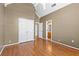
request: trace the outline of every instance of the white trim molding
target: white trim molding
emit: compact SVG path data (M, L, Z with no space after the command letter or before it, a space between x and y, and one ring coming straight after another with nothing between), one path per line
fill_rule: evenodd
M10 44L3 45L3 46L0 52L0 56L1 55L5 47L6 47L18 44L24 43L26 42L19 42ZM25 41L28 42L33 41L35 40L31 40L29 41Z
M53 41L50 42L56 42L54 43L60 44L67 47L74 49L79 50L79 48L74 47L66 44L64 44L60 42L58 42L53 40ZM3 51L5 47L17 44L25 43L23 42L18 42L16 43L11 44L3 45L1 52L0 50L0 56ZM47 39L43 38L41 38L45 40ZM30 40L33 41L35 40ZM31 41L26 41L29 42Z
M48 41L54 42L61 45L74 49L79 50L79 48L74 47L60 42L58 42L54 40L51 41L51 40ZM41 39L48 40L44 38L43 38Z
M74 47L63 43L59 42L53 40L52 42L54 42L58 44L60 44L67 47L74 49L79 50L79 48Z
M0 52L0 57L2 53L5 47L6 46L3 46Z
M17 44L25 43L28 42L33 41L35 40L31 40L29 41L23 42L19 42L10 44L4 45L5 47Z

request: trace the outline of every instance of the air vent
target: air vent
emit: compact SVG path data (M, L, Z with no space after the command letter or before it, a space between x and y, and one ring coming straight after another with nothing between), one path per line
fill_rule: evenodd
M56 3L55 3L50 6L52 7L56 6Z

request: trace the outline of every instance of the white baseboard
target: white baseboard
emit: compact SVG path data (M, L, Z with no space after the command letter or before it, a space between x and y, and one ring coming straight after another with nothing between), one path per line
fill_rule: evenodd
M17 44L19 44L19 42L15 43L9 44L4 45L5 47Z
M1 50L0 54L0 56L3 51L5 47L17 44L26 43L24 42L18 42L16 43L9 44L3 45L3 46ZM34 41L32 40L28 41L25 42L27 42Z
M0 55L1 55L5 47L17 44L20 44L18 43L15 43L11 44L3 45L2 49L1 50Z
M5 47L6 46L3 46L0 52L0 56L1 55Z
M4 45L5 47L8 46L14 45L17 44L26 43L24 42L18 42L16 43L15 43ZM27 42L34 41L32 40L28 41L25 42Z
M60 44L73 49L79 50L79 48L74 47L63 43L59 42L53 40L52 42L54 42L58 44ZM45 40L48 40L44 38L42 38ZM49 41L50 41L50 40L49 39Z
M73 47L74 46L69 46L69 45L58 42L53 40L52 42L56 42L55 43L63 45L73 49L79 50L79 48ZM18 42L16 43L4 45L3 46L1 51L0 54L0 56L3 51L5 47L17 44L25 43L23 42ZM45 38L42 39L47 40ZM33 41L32 39L31 41ZM27 42L29 42L28 40Z
M79 50L79 48L74 47L66 44L60 43L62 42L52 41L53 42L58 43L56 44L60 44L67 47L74 49Z

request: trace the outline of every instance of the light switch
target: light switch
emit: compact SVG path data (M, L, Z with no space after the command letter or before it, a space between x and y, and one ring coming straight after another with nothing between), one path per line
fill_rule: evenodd
M74 43L74 40L72 40L72 43Z

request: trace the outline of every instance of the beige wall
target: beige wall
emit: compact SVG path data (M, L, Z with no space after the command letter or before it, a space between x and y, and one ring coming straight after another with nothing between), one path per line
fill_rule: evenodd
M46 28L45 25L45 21L48 20L53 20L52 24L53 22L52 30L53 28L53 40L62 42L62 43L72 46L79 48L79 4L70 4L69 6L65 7L50 14L46 16L42 17L40 21L44 23L44 27L43 30L44 28L43 33L43 35L44 39L46 35L45 28ZM73 40L76 42L72 43L72 41Z
M4 8L3 4L0 4L0 50L1 50L3 43L4 39L3 34L4 36L3 30L4 24L3 26L4 16Z
M4 30L5 34L5 37L4 35L5 39L5 44L13 43L17 43L18 41L18 18L22 17L23 18L30 19L34 20L34 14L35 16L34 9L34 8L32 4L31 3L27 3L23 4L25 3L21 4L23 3L20 3L16 4L12 4L8 5L5 9L5 32Z

